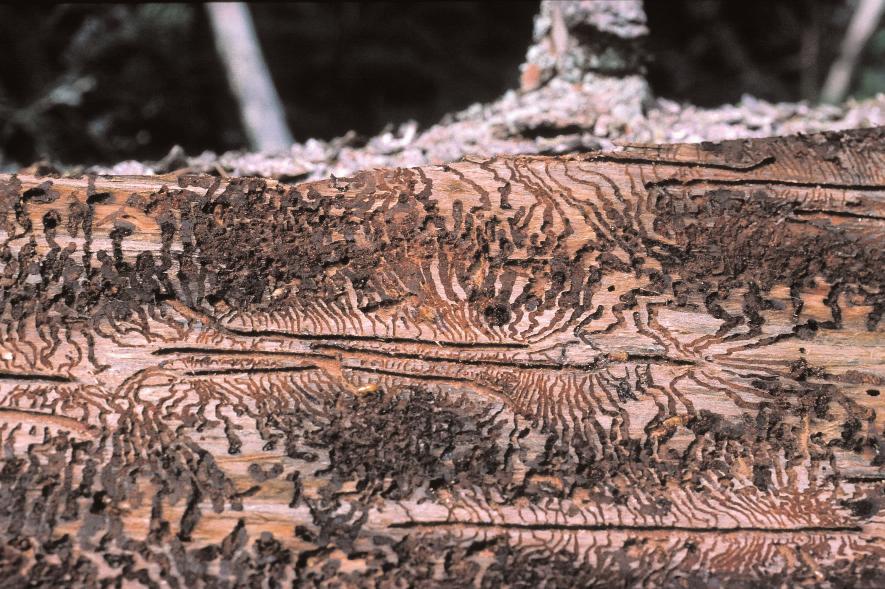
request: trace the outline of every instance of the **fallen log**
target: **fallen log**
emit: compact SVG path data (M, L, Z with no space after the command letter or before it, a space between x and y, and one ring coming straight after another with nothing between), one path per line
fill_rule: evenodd
M830 134L694 145L637 146L573 156L472 159L437 167L377 170L293 186L258 178L1 176L0 185L0 570L10 583L95 585L119 579L132 584L179 586L338 582L347 585L742 586L752 584L883 586L885 371L883 236L885 232L885 133L881 128Z

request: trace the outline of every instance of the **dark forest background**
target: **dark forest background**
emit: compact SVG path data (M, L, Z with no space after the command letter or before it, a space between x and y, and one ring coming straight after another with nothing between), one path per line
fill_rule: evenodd
M0 5L0 165L25 165L42 158L69 163L110 163L126 159L158 159L177 143L189 153L243 148L246 142L202 6L189 4L95 5ZM296 140L337 137L352 129L363 135L373 135L389 124L415 119L424 127L474 102L491 100L518 84L518 69L530 40L538 2L416 2L260 4L250 6L258 35ZM650 30L648 76L656 95L709 107L738 100L745 93L773 101L815 100L852 14L848 1L672 0L646 2ZM859 99L885 90L885 32L880 28L865 53L851 92Z

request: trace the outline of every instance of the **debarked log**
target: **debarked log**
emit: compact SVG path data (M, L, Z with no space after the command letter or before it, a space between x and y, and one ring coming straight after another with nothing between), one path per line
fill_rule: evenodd
M0 192L0 571L12 584L96 585L112 579L157 586L262 584L601 586L883 586L885 547L885 339L881 317L885 308L885 131L870 129L831 134L695 145L629 146L620 151L561 157L502 157L411 169L386 169L292 186L261 178L1 176Z

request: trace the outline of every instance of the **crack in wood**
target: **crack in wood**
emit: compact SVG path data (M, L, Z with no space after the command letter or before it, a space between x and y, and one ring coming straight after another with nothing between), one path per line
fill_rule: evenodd
M641 532L675 532L695 534L739 534L754 533L777 534L820 534L843 533L861 533L864 527L855 525L833 526L801 526L790 528L751 526L721 527L702 527L659 525L581 524L565 524L506 522L495 522L458 520L456 521L415 521L393 522L389 525L393 528L409 529L420 528L489 528L499 530L558 531L618 531Z

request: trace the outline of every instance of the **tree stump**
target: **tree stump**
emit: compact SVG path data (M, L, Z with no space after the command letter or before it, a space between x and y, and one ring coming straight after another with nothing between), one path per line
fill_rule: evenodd
M178 587L247 585L522 586L884 586L885 478L885 340L881 319L885 305L885 132L881 129L698 145L637 146L573 156L470 159L439 167L379 170L293 186L258 178L1 176L0 185L0 566L5 583L67 586L123 583Z

